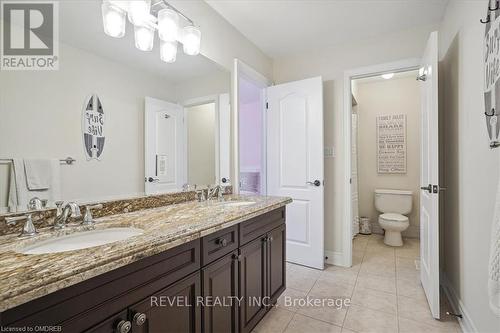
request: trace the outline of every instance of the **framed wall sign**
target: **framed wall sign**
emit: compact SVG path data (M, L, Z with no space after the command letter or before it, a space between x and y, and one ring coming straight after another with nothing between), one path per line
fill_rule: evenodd
M377 171L381 174L403 174L407 172L407 150L406 127L406 114L398 114L396 115L381 115L376 117L377 135Z

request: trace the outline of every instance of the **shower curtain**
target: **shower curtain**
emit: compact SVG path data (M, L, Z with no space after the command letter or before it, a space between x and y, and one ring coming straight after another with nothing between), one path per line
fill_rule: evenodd
M353 106L352 120L351 143L351 178L352 210L352 237L354 238L359 232L359 209L358 186L358 159L357 148L358 116L355 112L357 108L356 106Z

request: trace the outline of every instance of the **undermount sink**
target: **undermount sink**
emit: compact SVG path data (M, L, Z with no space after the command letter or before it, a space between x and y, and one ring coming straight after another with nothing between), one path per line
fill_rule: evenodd
M231 207L238 207L247 206L255 204L255 202L249 201L225 201L227 202L223 202L220 204L226 206Z
M40 254L57 253L94 247L120 241L143 234L143 230L135 228L111 228L100 230L96 230L80 232L76 232L72 234L37 242L21 249L16 252L26 254Z

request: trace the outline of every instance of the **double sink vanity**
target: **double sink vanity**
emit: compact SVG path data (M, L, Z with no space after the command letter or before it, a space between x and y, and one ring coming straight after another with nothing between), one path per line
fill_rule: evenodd
M74 223L58 231L47 225L32 237L19 237L19 230L0 236L0 280L0 326L18 330L36 327L54 331L77 332L250 332L285 290L285 206L291 199L275 197L225 195L223 199L200 202L192 200L122 213L110 208L110 214L96 218L92 227Z

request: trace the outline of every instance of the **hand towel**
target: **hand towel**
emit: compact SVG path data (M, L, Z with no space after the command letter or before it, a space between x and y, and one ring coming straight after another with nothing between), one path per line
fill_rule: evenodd
M26 210L29 200L34 197L37 197L41 199L47 199L49 207L53 207L55 201L61 200L61 182L60 163L58 159L48 159L50 168L48 172L50 181L48 188L44 190L30 190L28 187L24 159L13 159L11 171L9 194L9 211L15 211Z
M490 308L496 316L500 316L500 180L499 182L497 191L494 215L491 232L490 254L489 265L489 272L488 287Z
M19 210L26 210L28 201L27 197L28 191L26 185L26 181L24 168L24 164L22 159L14 158L12 161L10 176L9 193L9 209L11 212L15 212Z
M27 186L30 191L48 190L50 187L52 179L51 160L47 159L24 159L24 165L25 169Z

